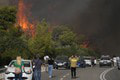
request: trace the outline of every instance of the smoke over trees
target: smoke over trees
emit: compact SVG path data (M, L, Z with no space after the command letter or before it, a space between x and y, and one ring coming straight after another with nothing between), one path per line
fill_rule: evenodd
M119 8L120 10L120 4L119 6L120 1L118 0L23 0L28 4L32 4L32 7L31 12L34 18L38 20L42 20L44 18L50 23L55 25L58 24L67 24L73 26L74 30L79 34L84 34L88 36L88 40L97 48L100 48L98 49L104 53L102 54L119 54L120 50L120 35L119 37L120 31L119 32L120 28L119 29L120 23L119 24L120 18L120 13Z

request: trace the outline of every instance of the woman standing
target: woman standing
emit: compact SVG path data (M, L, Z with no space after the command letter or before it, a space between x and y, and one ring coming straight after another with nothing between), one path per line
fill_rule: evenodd
M54 61L51 57L48 61L48 68L49 78L52 78L52 73Z
M74 55L69 58L71 65L71 76L72 78L76 78L76 72L77 62L79 58L76 56Z
M17 56L15 63L14 61L15 73L15 80L22 80L22 73L24 66L24 65L21 59L21 56Z

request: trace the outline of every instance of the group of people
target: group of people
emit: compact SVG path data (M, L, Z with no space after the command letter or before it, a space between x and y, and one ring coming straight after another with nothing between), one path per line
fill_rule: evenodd
M24 70L24 63L22 61L21 56L17 56L16 61L15 63L14 61L15 73L15 80L22 80L22 73ZM33 75L35 76L33 76L35 80L41 80L41 67L43 64L42 60L41 60L39 55L36 55L34 59L33 58L33 63L35 67L34 68L34 72ZM52 78L53 69L54 61L52 57L51 58L48 56L46 56L44 57L46 70L48 72L49 76L49 78ZM77 56L73 55L69 58L71 65L70 64L71 68L71 78L76 78L76 72L77 62L79 58Z
M37 80L41 80L41 67L42 63L45 67L45 70L48 72L49 76L49 78L52 78L53 68L54 61L52 57L46 56L44 57L45 63L45 64L44 65L40 58L39 55L36 55L35 59L33 61L34 66L35 64L34 73L34 79Z

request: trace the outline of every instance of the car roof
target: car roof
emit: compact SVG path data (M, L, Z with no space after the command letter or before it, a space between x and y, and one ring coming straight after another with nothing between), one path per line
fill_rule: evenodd
M110 57L110 55L103 55L100 57Z
M22 61L32 61L30 60L23 60L22 58ZM13 60L11 61L15 61L17 60Z
M91 56L84 56L84 58L91 58Z

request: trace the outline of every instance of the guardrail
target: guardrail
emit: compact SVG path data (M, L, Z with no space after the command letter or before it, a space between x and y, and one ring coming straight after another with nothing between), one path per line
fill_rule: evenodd
M1 68L0 71L0 80L2 80L4 77L4 73L6 70L6 68Z

